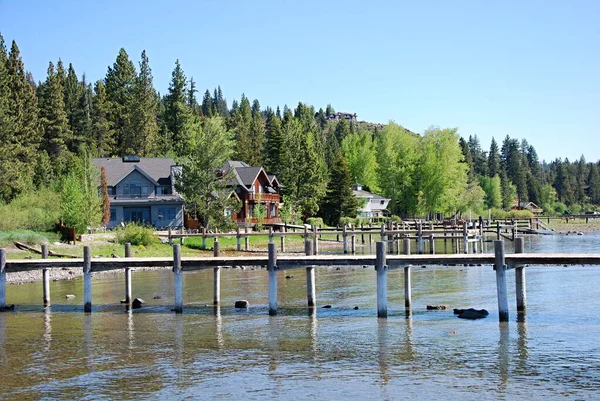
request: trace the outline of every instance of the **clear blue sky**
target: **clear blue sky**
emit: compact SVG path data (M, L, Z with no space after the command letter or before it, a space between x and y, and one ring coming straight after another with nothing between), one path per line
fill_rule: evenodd
M143 48L148 52L156 89L165 94L177 57L189 79L193 76L201 91L221 85L229 104L244 92L250 99L258 98L262 106L295 106L300 100L318 108L331 103L336 110L356 112L360 120L385 123L391 120L421 134L428 126L457 127L464 138L476 134L487 151L493 135L500 144L506 135L527 140L537 149L540 159L569 158L572 162L583 154L589 162L600 160L600 1L567 0L555 1L325 1L165 1L143 0L67 1L0 0L0 30L7 42L17 40L26 66L37 80L44 80L48 61L72 62L78 74L86 73L88 80L101 80L123 46L137 66Z

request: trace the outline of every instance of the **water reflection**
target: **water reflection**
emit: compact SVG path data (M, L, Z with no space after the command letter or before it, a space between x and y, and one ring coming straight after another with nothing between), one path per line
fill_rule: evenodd
M389 379L389 352L390 354L389 345L389 338L388 319L378 319L378 330L377 334L378 344L378 362L380 373L381 378L384 383L388 383Z
M498 372L500 380L498 384L498 393L504 393L506 389L509 378L509 349L510 331L508 322L500 322L499 327L500 335L499 333L498 352L497 350L498 358Z
M216 305L213 310L214 311L215 319L215 334L217 345L217 349L219 350L223 350L225 344L224 342L223 331L222 318L220 306Z
M43 335L44 343L44 347L45 351L49 351L52 339L52 325L51 318L52 320L51 307L49 306L44 309L44 331Z
M128 342L128 346L130 351L135 349L135 331L133 314L132 310L128 310L127 315L127 324Z
M279 318L276 316L269 316L269 336L267 341L268 345L269 353L269 371L275 372L279 365L280 355L279 322Z

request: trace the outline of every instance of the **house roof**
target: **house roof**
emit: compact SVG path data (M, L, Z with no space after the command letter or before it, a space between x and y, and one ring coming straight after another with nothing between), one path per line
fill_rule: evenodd
M369 198L373 199L382 200L387 200L389 201L390 199L384 197L367 191L361 190L353 190L354 195L358 198L361 199Z
M108 186L114 186L132 172L136 170L143 174L151 180L155 182L159 185L171 185L171 166L175 165L173 159L169 158L141 158L139 162L123 162L122 158L97 158L92 161L99 167L105 167L107 176Z

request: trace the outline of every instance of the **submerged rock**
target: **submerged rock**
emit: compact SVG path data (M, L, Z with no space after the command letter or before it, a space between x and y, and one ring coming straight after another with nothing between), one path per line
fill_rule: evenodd
M449 306L447 305L427 305L427 310L445 310L449 309Z
M135 298L132 303L132 308L134 309L138 309L142 307L142 306L145 302L143 299L139 298Z
M332 306L330 305L326 305L322 306L322 308L332 308Z
M249 306L249 302L246 300L237 300L235 303L234 307L237 308L243 309L244 308L248 308Z
M483 309L479 310L472 308L468 308L470 309L454 309L453 312L460 318L473 320L487 317L489 314L488 310Z
M67 299L71 299L75 298L75 295L71 294L68 294L64 297Z

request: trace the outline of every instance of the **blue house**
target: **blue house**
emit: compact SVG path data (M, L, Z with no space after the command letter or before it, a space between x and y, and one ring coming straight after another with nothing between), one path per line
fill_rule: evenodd
M176 191L174 186L175 172L181 168L175 164L172 158L141 158L137 156L126 156L122 158L98 158L93 160L99 169L103 166L106 171L108 191L110 202L110 221L108 227L114 227L123 223L133 222L151 225L156 228L177 227L183 226L183 208L184 200Z

